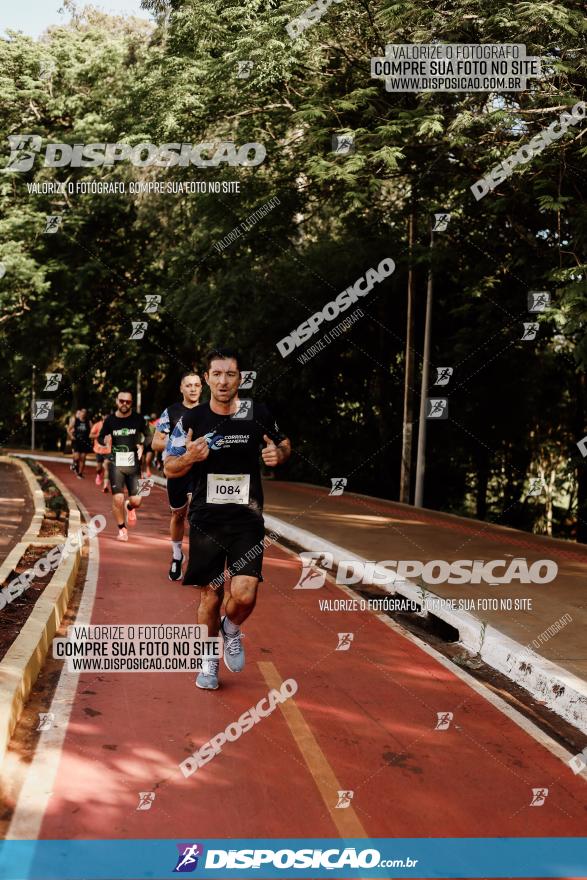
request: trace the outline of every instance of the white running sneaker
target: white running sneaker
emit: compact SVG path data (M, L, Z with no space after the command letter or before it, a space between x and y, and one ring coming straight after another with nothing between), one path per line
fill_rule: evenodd
M196 686L201 689L217 689L219 685L218 678L219 660L205 659L202 662L202 669L196 679Z

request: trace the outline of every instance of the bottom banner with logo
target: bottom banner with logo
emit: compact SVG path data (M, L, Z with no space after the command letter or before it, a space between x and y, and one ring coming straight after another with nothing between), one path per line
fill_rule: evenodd
M148 840L0 841L0 876L6 880L156 880L182 874L211 878L338 878L432 878L531 877L572 878L587 877L587 838L482 838L272 839Z

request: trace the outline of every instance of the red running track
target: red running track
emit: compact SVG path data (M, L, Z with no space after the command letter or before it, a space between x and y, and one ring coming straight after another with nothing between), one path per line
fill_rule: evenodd
M294 590L301 567L296 557L273 546L266 557L259 604L244 628L247 663L244 673L235 676L221 666L221 689L213 693L196 690L192 673L110 673L81 675L51 797L47 802L39 836L48 838L311 837L362 836L379 837L584 836L587 805L584 780L449 669L369 612L321 612L320 599L346 598L338 588L328 583L321 590ZM117 542L108 499L95 488L91 469L82 483L63 465L50 466L91 513L107 513L109 525L99 536L100 565L92 623L194 623L197 591L168 581L169 552L166 496L157 488L144 502L128 545ZM188 755L265 696L270 686L262 673L272 669L281 679L294 678L300 686L288 717L279 708L186 780L177 766ZM355 792L350 810L335 809L338 788ZM151 810L137 811L139 790L156 792ZM335 651L339 631L355 633L350 651ZM545 805L531 808L532 788L548 788ZM455 715L448 730L435 730L438 711Z

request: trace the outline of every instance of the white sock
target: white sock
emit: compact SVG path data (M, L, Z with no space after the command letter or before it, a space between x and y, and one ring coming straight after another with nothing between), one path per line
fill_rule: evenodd
M225 616L223 623L223 627L225 632L229 635L233 635L240 632L240 627L232 623L228 617L229 616Z
M173 560L180 560L182 557L182 541L172 541L173 555Z

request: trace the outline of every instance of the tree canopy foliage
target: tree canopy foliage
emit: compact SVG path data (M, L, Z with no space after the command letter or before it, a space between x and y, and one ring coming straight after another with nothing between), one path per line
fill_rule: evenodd
M7 137L16 134L40 135L45 143L262 143L268 156L258 167L134 167L127 162L95 168L45 168L39 160L27 173L0 172L0 259L6 270L0 282L2 376L7 395L0 419L4 446L27 442L32 369L63 372L64 379L55 397L57 423L82 403L95 412L109 408L114 390L142 375L143 411L159 411L177 396L178 376L192 364L200 365L210 345L230 345L242 352L244 367L258 371L254 395L273 403L298 452L288 467L290 477L327 485L331 476L347 476L349 489L397 498L401 450L409 216L415 219L414 263L417 301L416 364L421 364L427 270L435 274L431 364L452 367L448 420L429 424L425 505L550 533L587 539L587 476L576 444L587 432L585 373L587 368L585 250L587 228L584 123L577 125L513 173L481 201L474 200L471 184L586 97L585 15L580 1L510 2L495 0L350 0L333 4L298 39L290 39L284 26L307 6L304 0L144 0L154 24L74 8L70 24L51 28L39 41L11 31L0 43L0 125L4 147L0 167L8 163ZM387 43L525 43L527 55L540 56L547 75L520 93L392 93L370 75L370 58L383 55ZM395 260L396 272L358 303L365 316L306 363L279 354L275 344L386 256ZM29 193L30 184L57 181L239 181L240 193L157 194ZM216 244L276 196L279 204L223 249ZM537 316L528 314L527 294L534 289L551 292L551 308ZM429 248L431 213L450 211L450 225ZM332 147L332 135L352 135L355 151L340 155ZM522 340L522 324L531 319L541 324L535 341ZM130 340L131 322L149 317L144 339ZM162 296L157 314L143 314L147 294ZM44 234L46 215L63 215L56 234ZM47 426L38 430L45 444L54 443L56 431ZM541 495L528 495L531 477L542 482ZM242 61L253 62L249 77L238 76Z

